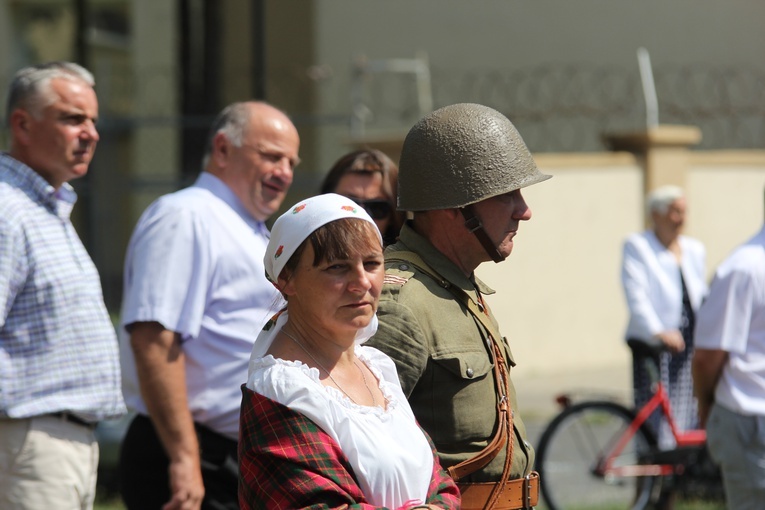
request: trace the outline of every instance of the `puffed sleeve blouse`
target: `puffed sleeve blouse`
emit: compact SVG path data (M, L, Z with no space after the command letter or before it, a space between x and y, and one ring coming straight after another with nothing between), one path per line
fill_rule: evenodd
M356 356L366 364L379 382L379 387L386 400L386 407L361 406L354 403L338 389L321 384L319 370L298 361L289 361L262 354L268 349L264 344L256 345L250 364L246 387L311 419L338 443L351 464L364 494L373 505L397 509L417 501L425 503L433 471L433 454L427 439L419 427L401 388L394 363L388 356L375 348L356 344ZM266 333L270 341L286 320L283 313L274 330Z

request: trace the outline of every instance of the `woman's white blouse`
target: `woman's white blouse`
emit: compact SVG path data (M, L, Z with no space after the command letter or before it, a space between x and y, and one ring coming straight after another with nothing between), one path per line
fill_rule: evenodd
M630 314L626 338L648 339L660 332L672 329L679 329L682 313L682 285L680 277L681 270L687 288L692 310L697 311L707 291L705 274L706 254L704 247L699 241L683 236L678 237L682 254L679 266L674 254L661 244L653 231L649 230L628 236L623 248L622 281Z
M432 474L433 464L432 452L426 438L416 423L415 418L401 388L394 363L389 357L373 347L355 345L356 353L359 359L368 366L379 382L379 386L387 402L387 408L356 405L336 388L322 385L319 370L297 361L286 361L269 355L251 358L247 387L310 418L338 443L351 464L364 494L372 505L398 508L409 502L425 502Z

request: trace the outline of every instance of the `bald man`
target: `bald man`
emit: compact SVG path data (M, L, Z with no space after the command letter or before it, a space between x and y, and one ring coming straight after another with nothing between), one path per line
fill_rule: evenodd
M237 446L241 385L246 379L248 362L253 343L279 294L265 278L263 258L269 235L264 222L279 208L293 179L293 170L298 163L299 135L286 114L263 102L243 102L230 105L220 113L211 130L200 176L192 187L159 198L142 214L127 249L122 316L122 343L123 391L128 407L137 413L123 444L120 465L123 499L129 509L237 509Z

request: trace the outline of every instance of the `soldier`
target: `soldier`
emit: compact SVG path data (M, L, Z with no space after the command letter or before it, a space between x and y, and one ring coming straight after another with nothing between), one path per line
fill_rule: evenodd
M511 252L520 221L530 220L532 214L519 189L551 178L537 168L523 140L509 120L491 108L474 104L456 104L436 110L419 121L408 133L401 152L398 209L411 212L413 218L402 227L399 240L385 251L386 275L378 312L380 328L370 343L388 354L395 360L403 388L420 424L432 436L442 464L458 482L463 496L462 509L513 509L534 506L538 495L538 476L532 470L534 454L516 407L516 395L508 373L515 364L506 338L499 333L497 322L481 296L494 292L474 275L474 270L485 261L502 262Z

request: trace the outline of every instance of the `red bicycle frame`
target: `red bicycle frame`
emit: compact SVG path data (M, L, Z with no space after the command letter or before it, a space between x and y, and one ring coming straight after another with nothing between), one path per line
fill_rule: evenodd
M702 446L706 440L706 430L691 430L683 432L679 431L672 416L668 395L661 383L656 383L654 395L639 411L628 427L620 436L615 446L608 451L606 456L599 461L595 469L596 474L606 477L660 476L665 475L678 474L682 471L683 467L670 464L639 464L623 466L614 466L616 459L622 452L637 431L657 408L661 407L662 412L669 425L678 448Z

